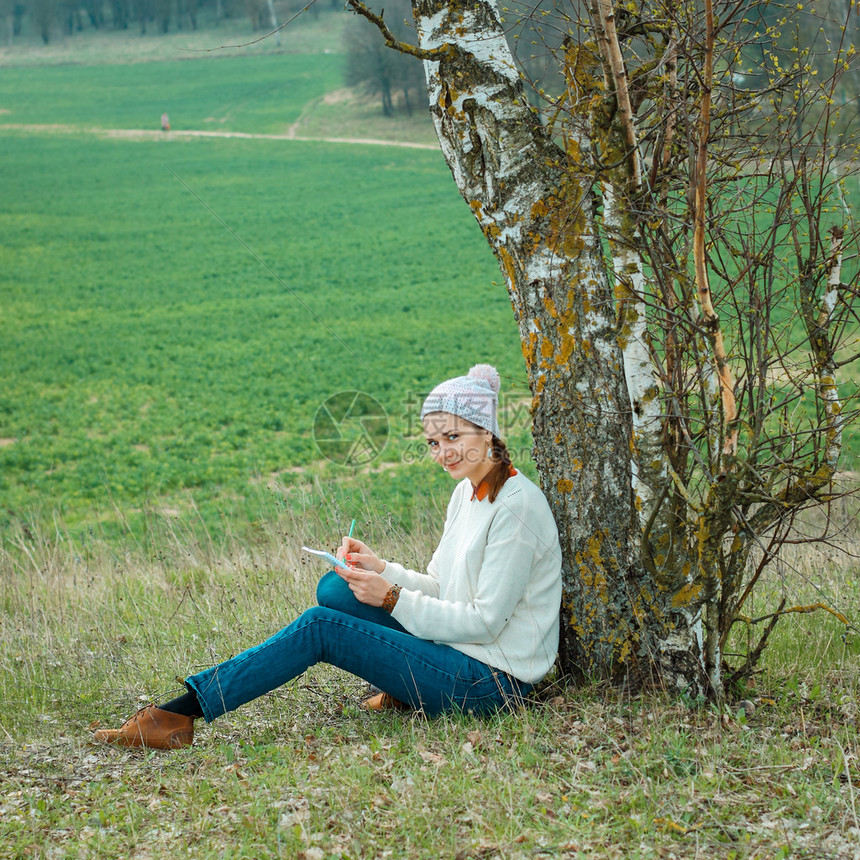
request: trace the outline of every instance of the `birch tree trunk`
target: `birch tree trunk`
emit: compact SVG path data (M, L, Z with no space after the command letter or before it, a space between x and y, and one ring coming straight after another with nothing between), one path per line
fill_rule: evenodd
M633 417L613 293L602 250L586 136L569 140L566 151L552 141L526 100L493 0L414 0L413 9L428 82L430 109L443 152L462 196L471 208L499 262L518 323L533 401L534 454L543 487L559 526L563 556L564 591L561 660L563 669L584 677L631 678L636 685L651 672L664 685L696 695L708 691L701 652L699 611L676 599L679 589L661 584L652 565L643 564L641 538L654 519L647 510L640 519L632 475Z

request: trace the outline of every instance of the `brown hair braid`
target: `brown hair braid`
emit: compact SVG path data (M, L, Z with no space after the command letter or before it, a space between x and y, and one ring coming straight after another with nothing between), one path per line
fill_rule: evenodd
M510 455L503 441L494 435L492 438L491 453L494 465L484 480L486 481L489 489L488 500L493 503L510 475L511 461Z

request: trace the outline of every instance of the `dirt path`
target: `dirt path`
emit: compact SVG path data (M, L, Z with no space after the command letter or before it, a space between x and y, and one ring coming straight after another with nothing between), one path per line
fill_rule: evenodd
M165 132L158 130L134 129L116 129L90 128L58 124L0 124L0 131L13 131L36 134L87 134L112 139L121 139L137 141L152 140L168 141L174 139L197 138L228 138L293 141L361 145L388 146L428 150L439 150L438 145L364 138L306 137L289 132L284 134L259 134L239 132L196 130L180 130Z

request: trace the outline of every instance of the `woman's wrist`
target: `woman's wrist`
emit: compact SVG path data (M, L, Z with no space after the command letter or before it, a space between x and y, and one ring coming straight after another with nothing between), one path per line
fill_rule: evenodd
M389 588L382 602L382 608L390 614L392 613L397 603L402 586L394 584Z

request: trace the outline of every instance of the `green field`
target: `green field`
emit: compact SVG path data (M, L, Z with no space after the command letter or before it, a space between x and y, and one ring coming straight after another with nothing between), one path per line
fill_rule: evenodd
M139 531L157 516L189 515L216 533L253 523L278 508L329 499L349 506L351 494L372 492L406 526L424 505L415 482L438 500L449 492L447 478L423 461L414 420L422 392L477 361L491 361L502 371L506 401L503 428L520 465L531 471L525 374L514 318L494 259L437 150L347 142L367 137L424 143L433 139L426 116L385 120L373 102L362 102L343 89L340 33L348 16L332 11L288 29L280 49L267 40L239 49L203 51L220 45L252 42L254 34L241 30L170 34L166 39L96 33L47 48L0 49L0 343L4 371L0 391L0 524L61 521L72 530ZM374 441L385 450L352 465L326 460L314 437L314 421L328 397L355 390L375 398L390 424ZM846 433L845 468L853 468L859 445L855 430ZM174 130L163 136L158 119L167 110ZM343 426L355 442L360 425ZM277 138L230 138L230 133Z
M308 103L341 86L341 56L337 54L297 55L226 56L217 53L205 58L116 65L89 65L4 68L2 76L2 107L9 112L0 117L4 123L66 124L84 127L159 129L162 111L169 111L174 129L210 129L264 133L283 133Z
M0 291L2 302L3 387L0 391L0 506L3 520L50 517L56 509L71 526L142 521L147 506L185 513L195 506L214 527L225 510L247 522L283 497L265 490L272 481L284 486L320 478L342 489L363 478L356 470L322 462L312 434L315 413L327 397L347 389L365 392L378 400L391 420L387 447L371 464L377 468L410 460L402 471L384 468L373 484L395 507L407 501L416 474L434 486L430 465L413 466L416 398L438 380L482 359L498 364L514 397L527 396L515 323L494 260L437 151L282 140L206 139L111 139L82 130L154 128L166 101L175 127L206 128L206 117L230 117L218 130L279 133L327 89L339 86L339 55L321 53L113 65L7 68L0 79L0 104L6 124L74 124L81 133L5 129L2 133ZM512 436L528 451L526 422L518 419Z

